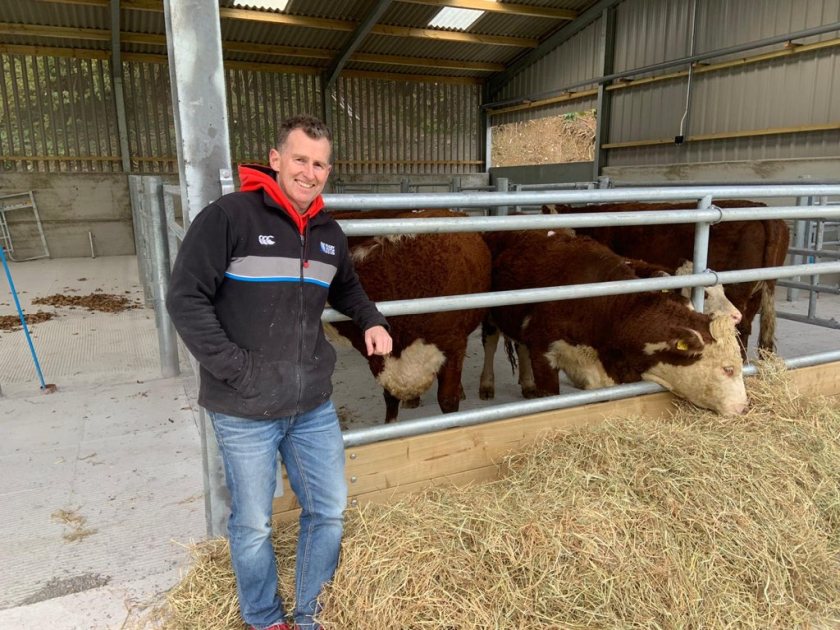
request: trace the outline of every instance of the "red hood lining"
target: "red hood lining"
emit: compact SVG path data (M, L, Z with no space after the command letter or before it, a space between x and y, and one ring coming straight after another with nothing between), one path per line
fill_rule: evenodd
M267 167L259 165L239 165L238 170L241 182L240 191L245 192L262 190L266 193L283 209L296 225L301 235L303 236L307 222L319 213L324 206L323 197L318 195L304 214L299 213L277 183L275 172Z

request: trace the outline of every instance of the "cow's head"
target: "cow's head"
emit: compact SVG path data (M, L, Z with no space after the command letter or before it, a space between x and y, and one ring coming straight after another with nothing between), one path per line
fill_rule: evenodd
M736 325L742 321L742 313L726 296L723 286L719 285L705 287L704 306L704 313L716 317L729 317ZM676 276L693 274L693 263L690 261L685 261L681 266L676 269L675 274ZM691 288L687 287L682 289L682 295L689 300L691 299Z
M741 354L736 331L731 317L719 316L710 318L707 331L699 331L689 327L675 326L669 333L667 341L648 345L644 350L659 360L642 374L642 379L654 382L697 405L726 415L745 413L748 403L743 379Z

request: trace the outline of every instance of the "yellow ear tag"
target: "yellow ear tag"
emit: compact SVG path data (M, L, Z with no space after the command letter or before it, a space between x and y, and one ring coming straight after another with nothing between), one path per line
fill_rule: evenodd
M684 351L688 349L688 344L683 340L681 340L677 342L676 348L679 350Z

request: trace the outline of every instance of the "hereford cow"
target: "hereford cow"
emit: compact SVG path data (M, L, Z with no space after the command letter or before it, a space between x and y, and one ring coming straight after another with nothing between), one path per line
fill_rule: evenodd
M490 290L491 263L489 249L478 233L451 233L447 234L418 234L349 238L351 253L359 278L369 297L376 302L486 292ZM400 401L414 401L431 386L436 377L438 382L437 402L444 413L458 411L462 393L461 373L469 335L482 321L486 308L388 317L394 349L388 357L374 356L366 357L374 377L383 388L386 405L386 422L396 421ZM459 217L465 215L444 210L424 210L420 211L334 212L335 219ZM365 357L366 351L361 331L350 322L335 322L331 325Z
M563 370L576 387L589 389L642 380L655 382L697 405L725 414L742 413L747 406L737 335L731 317L713 317L695 312L683 301L670 294L655 291L649 292L497 307L490 310L492 317L503 334L527 348L537 395L559 394L558 370ZM508 290L609 281L622 281L636 278L624 259L590 238L576 236L569 230L485 234L493 252L493 290Z
M479 397L484 400L494 399L495 393L495 357L500 337L500 333L488 313L482 322L481 337L484 354L484 363L480 378ZM527 349L523 346L505 339L505 347L511 364L514 368L519 367L519 383L524 397L532 398L537 396L532 373L530 367L530 360ZM722 286L705 287L704 313L716 317L720 316L729 318L735 326L742 320L742 314L726 297ZM622 262L639 278L665 277L671 275L688 275L693 273L693 262L685 261L675 270L643 261L624 257ZM682 303L688 308L693 309L690 288L684 288L675 292L663 291ZM575 236L574 230L563 230L569 236Z
M711 226L708 256L708 268L721 271L780 266L784 264L789 243L789 229L783 220L757 220L719 223ZM678 267L682 259L693 259L695 224L671 225L616 226L576 228L578 234L592 237L618 254L673 268ZM739 310L743 316L738 328L743 346L741 355L746 358L746 349L755 315L760 311L758 348L773 351L775 346L775 279L726 285L724 289L727 297ZM696 208L696 203L633 203L599 204L576 207L565 205L543 207L543 212L571 213L637 211ZM719 207L728 208L763 206L764 204L747 200L720 200L715 202Z

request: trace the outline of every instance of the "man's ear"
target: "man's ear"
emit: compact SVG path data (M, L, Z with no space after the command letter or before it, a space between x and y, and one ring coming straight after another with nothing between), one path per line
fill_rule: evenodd
M274 171L279 172L279 167L280 155L276 148L272 148L269 153L269 165Z

